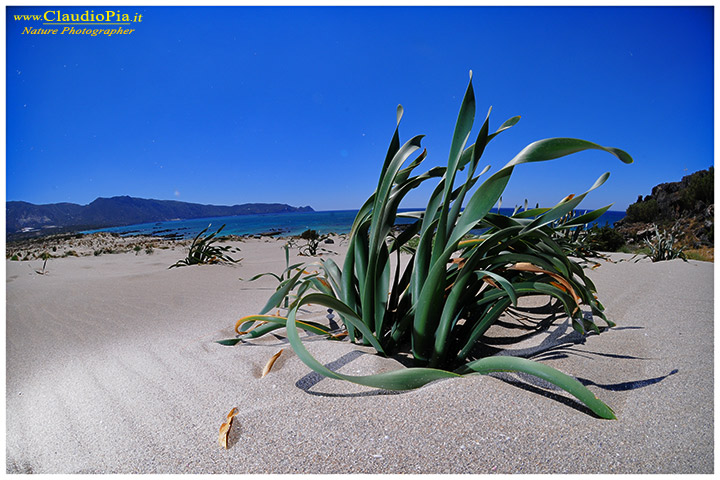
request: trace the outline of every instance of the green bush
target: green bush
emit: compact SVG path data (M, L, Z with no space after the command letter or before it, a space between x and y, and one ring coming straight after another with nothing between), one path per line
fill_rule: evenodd
M613 228L607 225L601 227L593 226L589 231L588 239L587 240L589 247L597 251L612 252L618 252L625 244L625 240L623 236Z
M299 247L299 254L306 256L316 256L320 250L327 251L327 250L320 248L320 243L327 238L327 235L320 235L317 231L312 229L308 229L301 234L299 238L306 240L306 244Z
M466 148L475 115L474 92L470 81L462 103L452 142L447 166L438 166L416 176L412 173L426 158L426 150L411 161L410 156L421 148L421 136L415 136L401 146L397 128L382 167L377 189L358 212L350 234L347 254L342 270L330 259L320 261L316 273L297 272L273 294L260 314L239 319L234 329L250 339L285 326L291 346L302 361L321 375L377 388L400 390L416 388L438 379L459 377L466 374L511 371L538 376L573 394L601 418L614 418L614 412L577 380L546 365L522 358L498 356L475 359L473 351L482 336L519 297L530 295L551 295L560 302L576 330L601 332L591 317L585 316L579 306L585 303L593 314L612 326L595 297L595 288L579 264L568 258L553 238L556 232L553 223L575 209L589 191L603 184L609 174L602 175L586 193L565 199L554 207L517 212L511 217L490 213L506 187L514 168L524 163L545 161L589 149L603 150L630 164L633 160L624 151L577 139L551 138L532 143L475 189L476 183L489 167L477 173L481 156L492 138L516 124L520 117L512 117L491 134L489 127L489 111L473 145ZM306 304L322 305L339 313L350 340L373 346L379 354L390 355L408 348L416 366L375 375L353 376L331 371L307 352L296 329L331 335L328 326L296 318ZM407 193L430 179L439 180L423 212L398 213L398 207ZM268 314L295 288L297 292L285 318ZM400 253L407 242L417 234L420 241L408 262L400 262ZM392 229L399 215L414 222L397 236ZM476 239L462 240L472 229L487 229ZM240 337L218 342L227 345L238 344ZM456 187L455 182L461 175L467 179ZM398 126L404 110L398 106ZM390 257L398 257L391 267ZM566 227L578 226L569 221Z
M694 210L695 204L699 201L703 201L706 205L714 203L714 168L711 167L706 171L697 172L691 176L688 187L682 192L681 199L681 207L687 210Z
M635 203L630 205L626 211L626 216L631 223L640 222L650 223L658 220L659 212L659 208L656 200L652 198L648 198L647 200L639 200Z

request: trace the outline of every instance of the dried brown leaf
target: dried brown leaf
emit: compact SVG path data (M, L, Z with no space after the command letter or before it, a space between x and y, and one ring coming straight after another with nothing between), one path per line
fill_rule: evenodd
M275 362L281 354L282 353L284 349L282 349L279 351L271 357L264 368L262 373L261 378L265 377L270 371Z
M238 414L237 408L233 408L228 414L226 418L227 421L221 425L219 433L219 441L220 446L226 449L228 448L228 442L229 432L233 422L234 417Z
M519 262L508 268L510 270L525 271L537 273L543 273L548 275L554 279L557 283L550 282L555 286L569 293L573 298L578 306L579 306L582 301L581 297L577 294L570 283L563 277L553 272L547 271L527 262ZM576 307L575 311L577 311Z

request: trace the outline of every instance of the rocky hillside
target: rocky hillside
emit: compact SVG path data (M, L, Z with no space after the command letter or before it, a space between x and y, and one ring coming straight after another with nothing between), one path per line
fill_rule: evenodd
M685 176L680 182L663 183L654 187L650 195L644 197L639 196L637 201L628 207L625 218L615 224L615 228L630 242L638 242L653 232L653 224L668 230L674 227L679 233L680 244L692 248L698 248L704 246L713 246L714 238L714 167Z

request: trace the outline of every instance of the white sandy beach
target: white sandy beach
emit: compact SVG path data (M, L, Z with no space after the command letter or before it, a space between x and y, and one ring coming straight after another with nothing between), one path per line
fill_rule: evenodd
M617 413L617 421L598 420L562 391L548 389L532 379L515 375L477 376L437 382L414 391L401 393L385 392L316 376L290 349L282 333L228 348L213 341L232 337L236 319L259 311L277 284L268 276L251 283L238 280L266 271L280 272L285 266L281 240L255 239L235 243L240 249L241 264L166 268L184 256L182 249L50 259L45 276L36 273L43 261L7 261L6 380L6 470L10 473L707 473L714 472L713 351L713 264L694 261L604 263L591 273L609 317L618 327L580 342L565 320L559 319L549 333L507 348L526 352L539 344L554 347L533 357L587 382L590 389ZM402 367L396 360L371 355L372 349L315 337L307 338L306 347L323 363L347 373L373 373ZM218 429L233 406L240 411L231 430L229 450L218 447ZM266 361L281 348L286 348L267 378L259 378ZM345 247L338 242L326 247L339 253L335 259L340 263ZM326 311L308 311L305 318L323 320ZM614 254L613 259L628 259L630 255Z

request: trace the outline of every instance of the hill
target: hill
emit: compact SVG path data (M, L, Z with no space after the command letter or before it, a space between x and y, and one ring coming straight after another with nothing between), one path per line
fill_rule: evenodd
M127 196L118 196L109 198L98 198L88 205L81 205L70 203L63 203L39 205L20 201L9 201L6 205L6 225L8 237L23 234L27 236L118 226L183 219L258 214L294 212L310 212L314 210L310 207L295 207L284 204L272 203L251 203L229 206L206 205L167 200L159 200L135 198Z
M714 167L683 177L679 182L664 183L654 187L650 195L644 197L639 196L637 201L628 207L625 218L615 224L615 228L630 241L637 241L651 232L654 224L667 230L675 227L679 234L681 244L691 248L698 248L704 246L713 246L714 238Z

